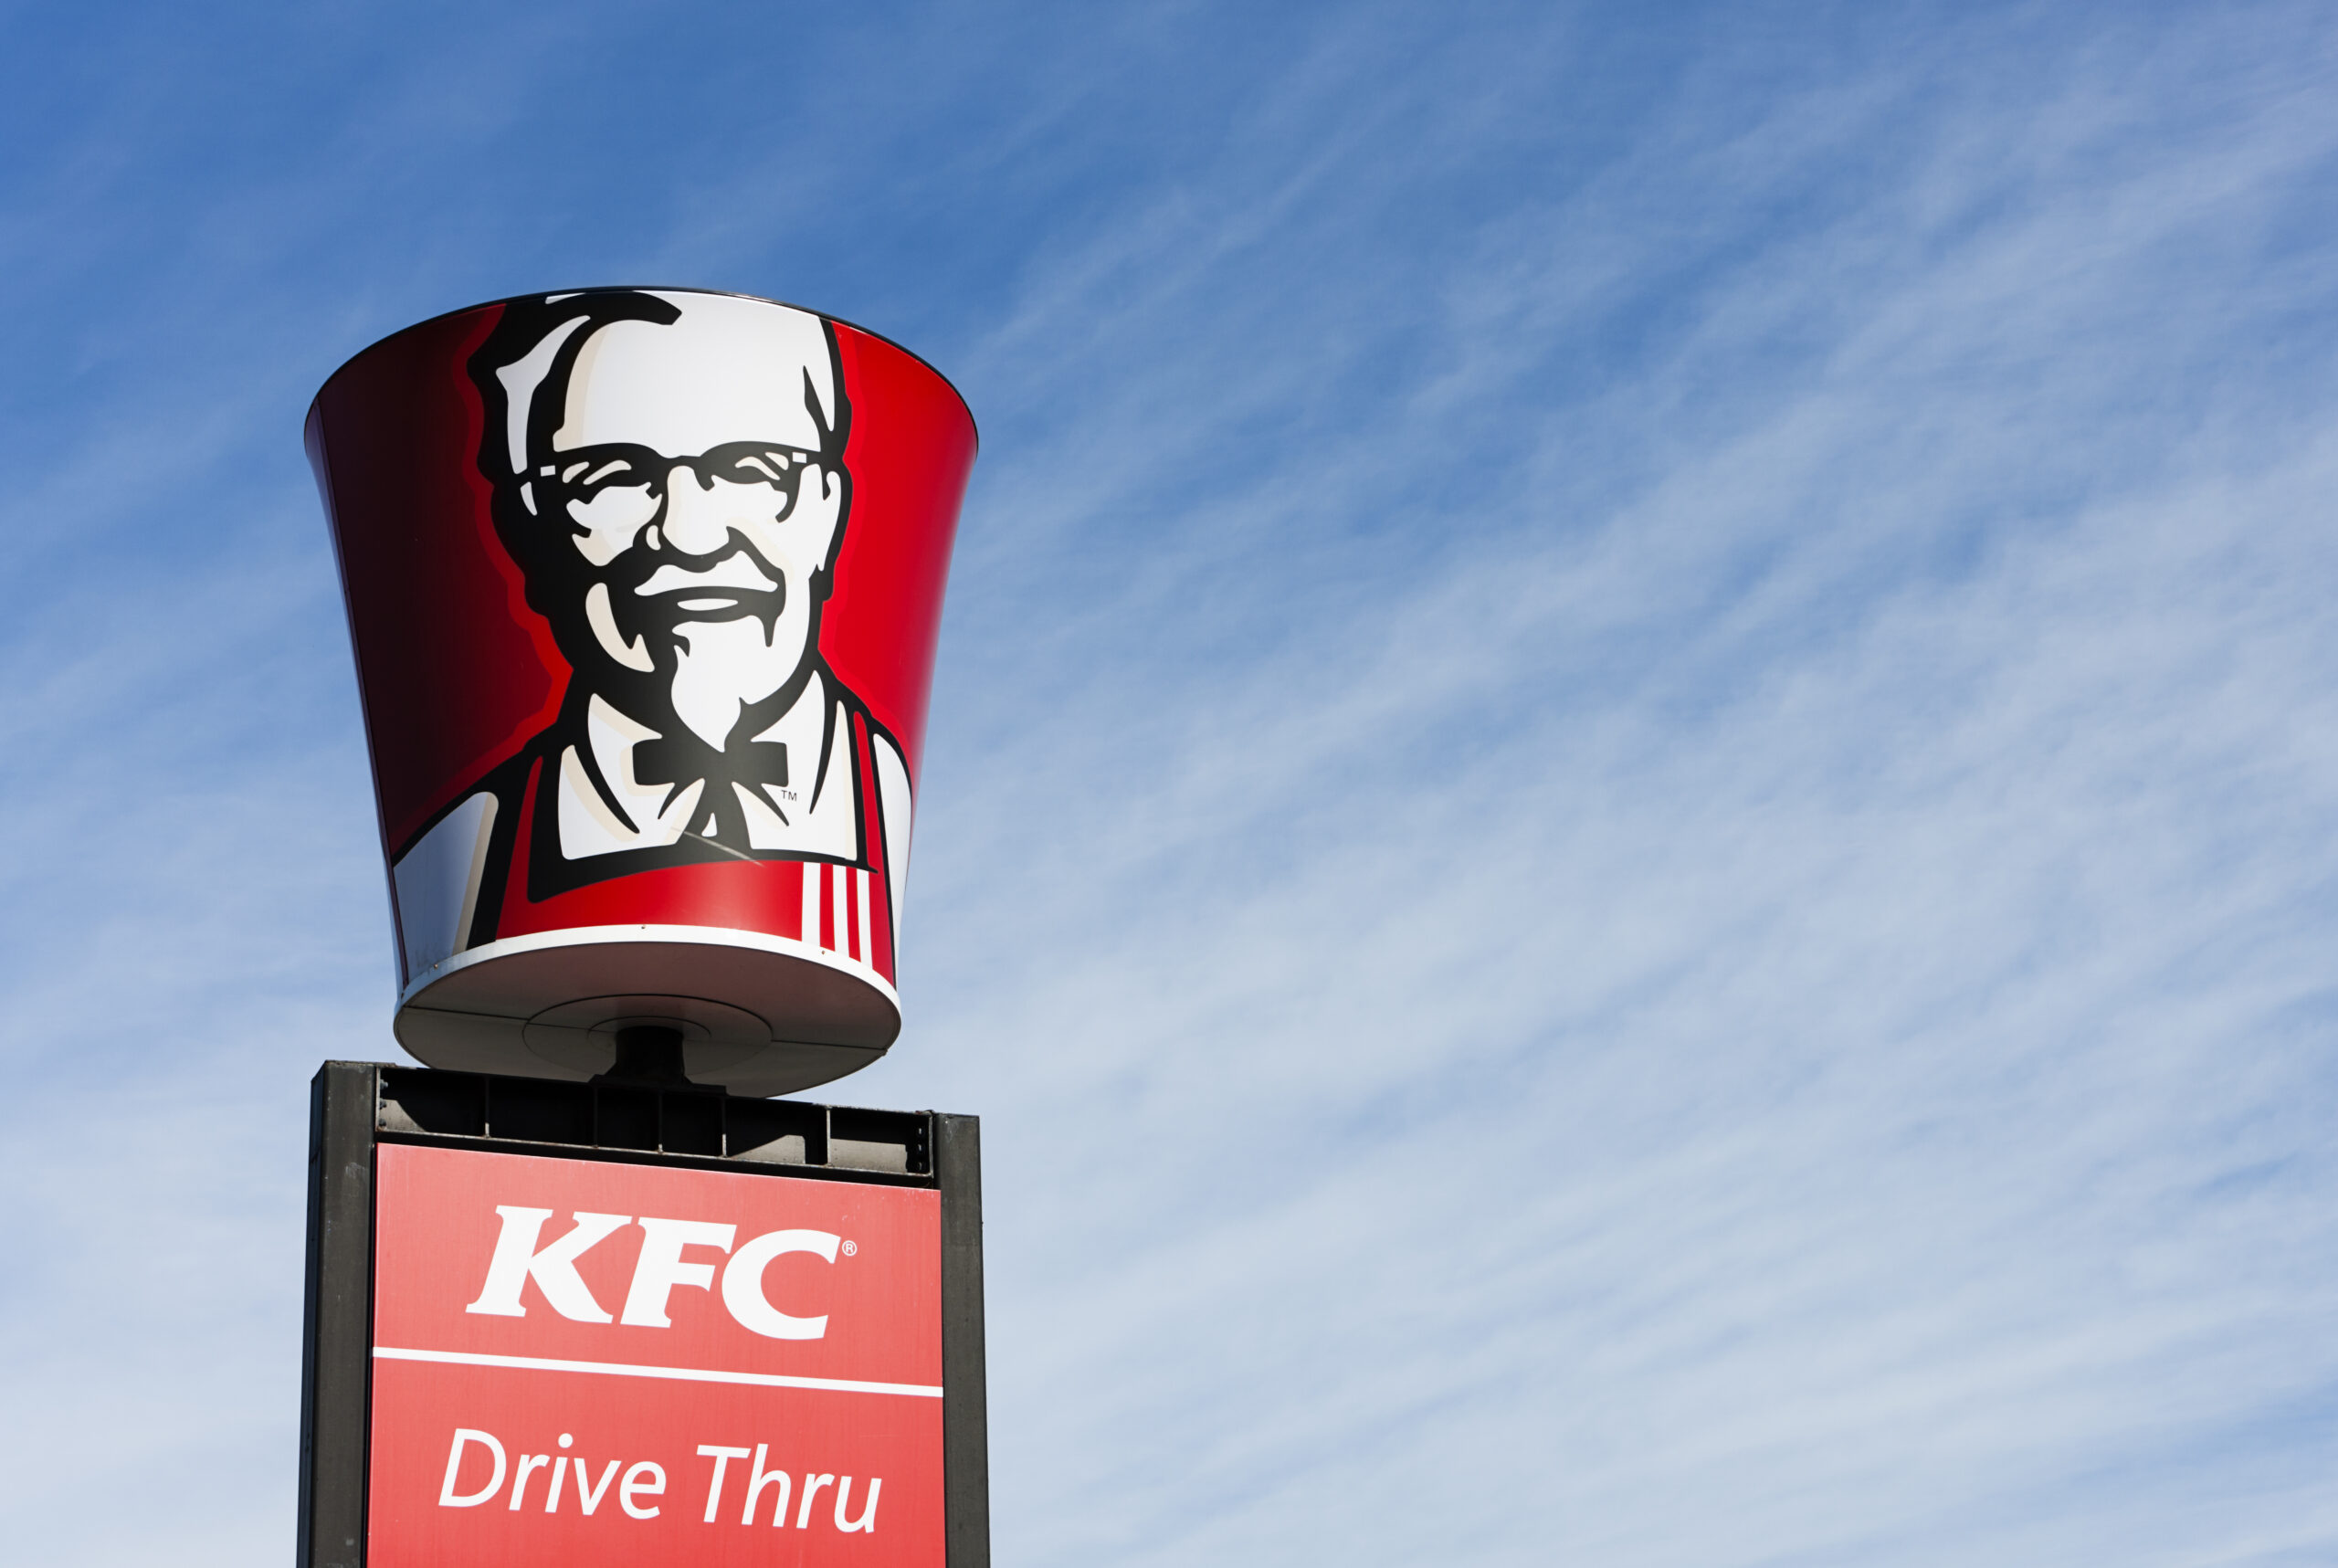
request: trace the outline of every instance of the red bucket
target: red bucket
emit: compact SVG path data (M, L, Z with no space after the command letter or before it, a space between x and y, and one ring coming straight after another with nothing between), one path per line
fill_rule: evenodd
M618 1033L664 1043L691 1079L757 1095L807 1088L868 1065L897 1037L900 921L933 653L959 505L977 445L971 413L947 380L907 351L847 323L765 300L688 289L599 289L503 300L434 319L368 347L330 378L311 406L305 436L338 552L372 759L398 954L397 1038L431 1066L584 1079L617 1062Z

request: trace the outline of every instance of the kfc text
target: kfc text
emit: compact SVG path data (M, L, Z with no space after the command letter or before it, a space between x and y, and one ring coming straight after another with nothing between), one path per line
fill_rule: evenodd
M614 1320L594 1297L574 1266L584 1254L614 1233L637 1222L645 1234L619 1322L638 1327L671 1327L667 1310L671 1292L678 1288L713 1289L717 1267L711 1261L684 1261L689 1247L711 1248L731 1255L721 1270L721 1297L731 1316L742 1327L766 1338L800 1341L824 1338L827 1317L791 1315L774 1305L764 1291L764 1270L775 1258L790 1254L809 1254L833 1264L842 1241L836 1233L795 1228L775 1230L756 1237L734 1251L735 1225L575 1211L573 1228L548 1245L538 1246L543 1226L555 1210L497 1205L502 1226L479 1297L464 1309L468 1313L515 1317L527 1315L521 1289L531 1279L553 1310L570 1321L606 1324Z

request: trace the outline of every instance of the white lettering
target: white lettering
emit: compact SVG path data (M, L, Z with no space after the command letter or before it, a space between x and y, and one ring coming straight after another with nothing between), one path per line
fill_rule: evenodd
M745 1448L701 1445L697 1449L698 1456L712 1458L714 1462L704 1515L704 1522L712 1523L716 1519L726 1467L731 1458L745 1458L749 1453Z
M645 1460L635 1464L627 1470L619 1488L620 1503L625 1512L635 1519L646 1520L657 1517L661 1510L656 1505L642 1510L635 1506L635 1495L659 1496L665 1490L666 1478L662 1468L654 1462Z
M808 1529L808 1521L816 1494L821 1488L833 1483L837 1479L833 1474L821 1474L815 1476L807 1471L796 1523L798 1530Z
M528 1480L533 1470L551 1464L551 1456L538 1455L521 1455L514 1475L509 1508L515 1511L521 1508Z
M690 1246L710 1246L729 1252L735 1236L734 1225L644 1217L638 1222L646 1233L621 1321L630 1326L670 1327L666 1309L670 1291L679 1285L711 1290L716 1268L711 1264L680 1262L681 1250Z
M741 1521L742 1525L752 1525L756 1510L758 1499L765 1486L776 1481L778 1490L772 1521L774 1528L785 1527L791 1489L791 1476L785 1468L766 1471L763 1468L768 1445L758 1443L753 1457L750 1484Z
M577 1212L574 1226L567 1235L538 1252L535 1246L542 1226L553 1210L497 1205L503 1224L479 1298L466 1307L466 1312L490 1315L525 1316L520 1294L526 1280L532 1277L543 1297L561 1315L573 1321L608 1324L611 1320L591 1295L574 1267L576 1258L615 1231L631 1223L630 1216Z
M880 1478L871 1478L859 1522L848 1522L846 1515L853 1479L848 1475L840 1479L834 1512L834 1521L838 1531L848 1533L866 1531L873 1534L875 1518L881 1481Z
M495 1437L482 1430L455 1429L439 1500L439 1506L463 1508L479 1506L490 1500L500 1488L505 1477L506 1457L502 1447ZM482 1445L492 1453L493 1474L484 1488L472 1494L457 1497L455 1489L465 1447L473 1443Z
M614 1486L623 1510L637 1521L658 1518L661 1508L640 1500L663 1496L669 1477L660 1464L645 1459L626 1468L623 1459L608 1459L595 1482L586 1459L571 1456L507 1454L505 1447L492 1433L469 1427L454 1430L438 1500L441 1507L469 1508L484 1505L502 1492L509 1473L509 1509L516 1513L526 1506L529 1481L538 1470L550 1469L542 1512L558 1514L573 1470L574 1493L583 1515L593 1517ZM705 1521L713 1523L720 1506L726 1460L748 1458L749 1449L705 1447L699 1453L717 1458ZM747 1498L750 1516L772 1477L761 1469L766 1449L760 1445L753 1451L753 1477ZM481 1485L467 1492L460 1489L468 1474L475 1478L479 1473L468 1456L474 1447L481 1450L491 1470ZM784 1517L787 1500L788 1478L781 1472L779 1507ZM573 1435L562 1433L562 1447L574 1445Z
M798 1317L781 1312L771 1305L762 1285L764 1270L774 1258L791 1253L810 1253L834 1264L840 1237L831 1233L791 1228L765 1234L740 1247L723 1272L721 1289L726 1307L740 1325L765 1337L787 1340L809 1340L824 1338L827 1316Z
M585 1478L588 1472L583 1461L579 1458L575 1462L577 1473L577 1489L581 1501L583 1514L588 1517L594 1514L602 1499L606 1493L621 1461L613 1459L608 1462L597 1487L588 1487Z

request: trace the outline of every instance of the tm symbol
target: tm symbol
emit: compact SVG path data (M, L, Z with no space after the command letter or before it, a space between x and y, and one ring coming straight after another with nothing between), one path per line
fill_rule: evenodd
M841 1249L844 1255L848 1257L856 1255L858 1250L857 1245L854 1241L847 1239L841 1245Z

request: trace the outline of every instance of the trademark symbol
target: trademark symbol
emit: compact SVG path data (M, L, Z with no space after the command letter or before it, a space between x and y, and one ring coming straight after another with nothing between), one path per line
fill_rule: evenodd
M844 1255L848 1257L856 1255L858 1250L857 1244L851 1240L845 1240L841 1245L841 1249Z

